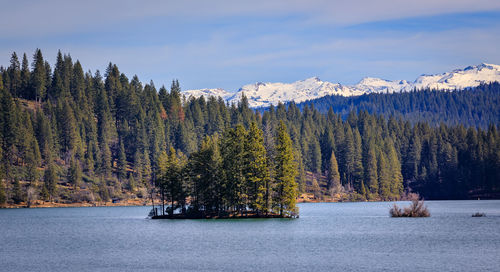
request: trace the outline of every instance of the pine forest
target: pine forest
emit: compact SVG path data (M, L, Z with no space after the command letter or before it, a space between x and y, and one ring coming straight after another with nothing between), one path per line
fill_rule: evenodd
M145 204L151 196L158 202L168 206L171 213L175 209L185 210L189 202L191 212L209 214L234 213L283 214L294 212L296 200L337 201L362 201L399 200L415 192L427 199L468 199L500 197L500 153L499 110L500 84L493 83L470 90L451 92L428 90L397 94L380 94L355 98L336 98L332 101L280 104L266 109L252 110L244 96L238 104L228 104L221 98L183 97L179 80L173 80L171 86L156 87L153 82L142 83L136 75L129 78L111 62L104 73L87 71L69 55L59 52L53 68L44 58L39 49L32 56L12 54L10 63L0 69L0 206L29 205L37 203L88 204L133 201ZM451 101L443 113L440 101Z

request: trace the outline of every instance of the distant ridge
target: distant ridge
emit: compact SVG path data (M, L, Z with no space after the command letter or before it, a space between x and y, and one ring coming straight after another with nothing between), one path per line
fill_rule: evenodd
M223 89L211 89L189 90L181 92L188 97L212 96L221 97L229 103L235 103L239 101L243 93L247 96L250 106L254 108L275 105L281 102L295 101L297 103L322 97L329 95L356 96L371 93L384 93L403 92L418 89L428 88L446 90L462 89L466 88L475 87L483 83L488 83L496 81L500 81L500 65L483 63L475 66L469 66L463 69L457 69L446 73L430 75L421 75L415 81L411 82L404 80L394 80L392 81L378 78L368 77L363 78L360 82L354 85L344 85L321 80L317 77L314 77L290 83L264 83L260 82L243 86L236 92L230 92Z

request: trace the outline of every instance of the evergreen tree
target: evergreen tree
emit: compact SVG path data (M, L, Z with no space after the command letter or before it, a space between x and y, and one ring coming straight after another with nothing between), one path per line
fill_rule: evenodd
M0 207L4 205L5 204L7 200L6 191L4 185L3 179L1 177L0 180Z
M16 98L20 96L19 95L21 87L21 76L20 65L16 52L13 52L11 56L10 62L10 66L9 66L7 71L9 84L7 87L10 91L12 96Z
M17 140L19 141L17 145L18 156L22 157L24 161L24 167L23 167L25 171L24 180L28 181L30 185L35 185L39 178L38 171L38 167L41 162L41 156L38 143L35 137L31 117L28 113L25 113L18 117L20 122L21 122L25 125L18 125L16 134L20 134Z
M45 183L44 182L41 186L40 193L41 200L45 202L46 201L50 199L50 195L49 194L48 189Z
M334 151L331 152L329 167L328 170L328 184L327 188L330 195L340 192L341 188L340 179L340 174L338 169L338 165L336 157Z
M350 126L346 126L345 138L342 151L342 173L344 178L344 182L349 190L353 190L354 176L356 155L356 151L354 143L354 139L352 131Z
M256 122L251 122L250 127L245 142L244 148L245 152L244 159L246 166L245 173L245 177L247 184L247 193L249 200L249 205L251 209L257 211L257 213L269 211L269 204L266 187L267 189L269 187L270 177L267 161L267 156L264 144L263 132L258 128Z
M168 155L164 150L158 157L156 165L157 165L155 176L156 178L155 182L155 186L159 187L160 188L160 192L162 204L162 215L165 210L164 206L165 202L165 192L167 188L166 188L168 185L167 172L170 166L169 157Z
M418 170L418 166L420 162L421 150L421 145L420 138L418 134L415 134L411 139L409 149L407 153L406 163L404 165L403 174L406 180L415 180L419 175Z
M285 213L294 212L297 193L297 186L295 179L297 172L293 156L292 143L287 131L287 129L283 121L280 121L277 131L276 141L275 174L275 194L274 201L277 206L280 215L283 216Z
M108 144L104 143L102 143L101 150L101 158L100 173L105 177L109 177L111 176L112 166L112 156L111 151Z
M311 153L311 167L313 171L314 172L318 174L321 173L321 164L322 160L320 144L319 144L318 140L313 140L311 144L311 149L310 147Z
M403 177L401 171L401 164L399 160L395 149L390 139L386 141L385 146L386 153L388 157L388 167L390 172L391 184L390 188L392 199L399 200L403 192Z
M70 91L74 100L80 109L84 109L86 103L88 103L84 94L85 82L83 70L79 61L76 61L73 71L72 79L70 83Z
M8 179L12 177L11 164L13 160L14 154L13 148L17 138L16 131L16 124L15 119L18 114L17 110L12 100L12 97L9 92L5 90L0 90L0 133L1 137L0 140L2 152L2 171L6 174L4 178Z
M322 195L321 188L316 177L313 176L312 181L312 191L314 195L315 198L320 200L322 199Z
M354 187L357 190L361 189L359 185L363 183L364 173L362 151L362 142L360 134L357 128L353 132L354 146L353 163L354 165L352 177L353 177Z
M15 204L19 204L24 201L24 195L23 190L18 178L16 176L14 179L12 193L12 200Z
M95 156L94 152L94 148L98 148L97 147L93 147L97 144L94 142L89 142L87 146L88 146L86 155L85 156L85 170L88 175L92 176L94 175L95 163L94 156Z
M44 173L44 186L47 190L49 199L50 202L56 196L57 192L58 175L57 170L53 162L49 158L47 165L46 164L46 169Z
M141 158L142 164L142 168L141 166L142 172L142 176L143 182L147 183L151 180L151 176L153 172L152 165L151 167L151 162L149 152L148 150L144 150L144 151Z
M368 191L366 189L365 183L363 182L361 182L361 184L360 188L359 193L361 197L360 201L361 200L366 200L367 198Z
M302 193L306 192L306 175L304 163L301 155L299 149L296 149L296 153L295 157L297 162L298 174L297 176L298 190L301 194ZM269 156L268 159L269 161Z
M392 197L391 186L392 188L392 174L389 163L388 162L386 158L386 156L384 152L379 152L377 162L378 162L377 166L378 174L379 194L382 199L385 200L390 200Z
M80 185L82 181L82 171L79 163L78 160L73 157L71 159L70 166L68 172L68 180L71 185L75 188L78 188Z
M198 211L202 211L208 213L219 214L223 207L223 180L221 177L221 167L222 159L219 149L219 145L217 136L206 137L199 150L191 155L189 159L189 170L191 181L190 191L193 198L191 205Z
M378 196L379 185L378 181L378 177L377 160L374 146L372 145L371 145L367 154L366 160L365 173L365 179L364 179L368 186L369 194L369 199L376 199Z
M123 141L120 141L120 146L118 160L118 177L120 181L122 181L126 179L127 175L127 162L126 158L125 149Z
M46 78L45 63L40 49L37 49L34 54L32 67L33 71L32 76L32 85L34 92L35 96L34 97L36 101L40 103L46 95Z
M37 48L33 55L32 72L24 53L21 66L15 52L7 69L0 67L0 162L5 194L10 202L13 195L14 177L18 179L19 187L29 189L31 201L39 189L44 199L66 198L67 193L73 194L74 189L56 191L58 183L70 183L73 175L65 175L59 178L58 173L70 173L82 166L89 181L95 180L93 192L98 193L103 178L114 191L106 191L115 197L121 194L121 184L126 185L126 190L136 190L139 197L151 185L161 153L173 147L179 162L179 194L175 193L175 205L185 206L186 199L196 202L199 210L209 213L277 210L277 184L280 173L277 169L278 147L275 135L281 121L286 124L291 143L293 163L297 168L296 180L301 192L312 191L312 177L317 178L317 196L328 194L320 185L327 170L327 190L332 191L338 178L352 199L361 200L365 198L391 200L399 199L404 191L415 192L426 198L435 199L494 197L498 194L498 176L500 165L500 142L497 124L499 119L497 108L500 101L500 83L483 84L474 89L449 92L430 90L393 94L375 94L357 97L333 97L297 105L291 103L254 111L248 106L248 100L244 95L239 104L227 105L222 98L186 98L181 95L179 81L173 80L170 92L161 87L158 94L152 81L143 86L136 75L130 81L114 64L109 64L104 81L98 70L95 74L85 73L79 61L73 62L71 56L59 53L53 70ZM44 170L43 186L37 186L40 168ZM332 170L333 157L337 160L338 175ZM189 156L189 165L185 166L185 155ZM24 197L28 197L27 190L20 189ZM262 188L263 176L269 177ZM222 132L220 139L211 135ZM317 101L330 101L323 106ZM126 175L129 166L132 175Z
M26 54L24 52L22 62L20 78L21 78L21 84L20 89L21 89L20 93L20 97L22 97L28 99L34 99L34 97L31 93L30 86L30 73L28 61Z
M137 150L134 155L134 160L135 180L140 182L142 185L143 181L143 177L142 174L143 170L142 153L141 154L140 150Z
M170 203L170 213L172 213L175 209L184 205L185 201L184 180L182 171L183 167L183 162L179 158L175 149L171 148L169 154L168 159L165 165L161 167L165 169L162 175L161 180L164 185L166 198Z
M81 140L80 135L78 132L78 127L74 112L72 108L68 99L64 99L64 101L60 101L58 107L60 112L59 116L60 120L61 136L61 140L63 151L69 154L76 154L80 156L83 152L81 144Z
M109 189L106 183L105 179L100 179L99 184L98 182L99 195L102 201L106 202L110 200L110 196Z
M246 203L248 197L245 193L244 189L246 184L244 172L246 167L244 158L245 154L245 140L247 136L247 133L245 129L242 125L237 125L236 128L227 130L223 135L221 147L222 160L222 166L224 170L225 184L225 198L228 207L232 207L235 212L241 210Z
M136 181L134 177L134 175L129 175L127 186L127 188L130 192L134 193L136 191L137 185Z

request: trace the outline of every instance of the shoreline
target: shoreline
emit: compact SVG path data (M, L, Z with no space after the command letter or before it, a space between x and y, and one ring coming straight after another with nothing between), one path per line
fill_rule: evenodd
M151 201L145 201L137 199L132 199L113 203L112 201L106 202L97 202L91 203L87 202L81 203L82 202L68 203L60 203L52 202L38 201L33 204L29 207L27 207L27 204L23 202L19 204L8 204L0 207L0 209L10 209L33 208L59 208L90 207L115 207L138 206L146 206L151 205Z
M145 201L141 200L128 200L115 203L111 202L113 201L105 202L100 202L90 203L86 202L82 203L78 202L72 203L43 202L39 201L27 208L27 204L23 202L19 204L8 204L0 207L0 209L9 209L32 208L52 208L75 207L115 207L138 206L152 206L150 200ZM312 199L305 199L298 198L296 203L324 203L347 202L345 201L332 200L330 201L326 200ZM155 201L155 207L161 203L159 199Z
M106 202L100 202L90 203L86 202L82 203L64 203L46 202L38 201L33 204L29 207L23 202L19 204L9 204L1 206L0 205L0 209L10 209L33 208L63 208L86 207L116 207L139 206L152 206L150 200L136 199L132 199L128 200L125 200L118 202L113 203L112 201ZM357 201L353 201L337 199L305 199L301 197L297 199L297 204L318 203L340 203L363 202L387 202L406 201L410 201L407 199L403 199L391 201L375 200ZM498 198L482 198L478 199L441 199L441 201L451 200L498 200ZM159 206L161 200L157 199L159 200L155 200L155 206ZM433 201L440 201L439 199L433 199Z

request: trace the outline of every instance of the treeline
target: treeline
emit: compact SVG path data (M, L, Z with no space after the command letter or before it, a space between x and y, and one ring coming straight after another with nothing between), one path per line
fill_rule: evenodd
M271 178L275 159L275 135L282 120L291 138L297 172L296 180L301 193L315 186L322 196L343 194L354 200L377 200L398 199L406 192L415 191L427 198L453 198L498 197L500 178L500 143L498 127L490 124L487 129L460 126L435 126L425 122L414 123L402 118L386 117L362 111L351 111L345 116L332 110L322 114L313 106L304 105L301 111L296 104L279 105L261 113L250 109L245 96L238 104L228 105L220 98L186 98L181 95L179 81L173 81L168 91L164 86L157 89L153 83L142 84L136 75L130 79L120 71L116 65L110 64L103 75L84 71L79 61L73 62L71 56L58 53L57 60L53 68L44 60L41 52L37 49L30 64L24 54L20 65L17 55L13 53L9 67L0 67L0 154L1 162L0 203L21 203L39 199L62 202L103 201L148 196L162 154L172 149L189 157L195 156L207 136L221 135L240 125L247 131L253 122L262 131ZM326 177L326 186L316 186L320 177ZM228 160L223 169L234 166ZM209 205L207 209L217 209Z
M436 126L442 123L449 125L463 125L467 127L480 127L486 130L490 124L494 124L498 125L500 122L500 85L497 81L489 84L483 84L477 87L463 90L446 91L429 89L420 90L416 90L409 92L386 94L371 94L353 97L333 96L327 96L298 104L300 110L306 105L312 105L321 112L325 113L331 108L337 113L341 115L345 118L352 111L358 112L364 109L370 113L382 115L387 118L393 116L400 117L413 123L421 122L425 122L433 126Z
M162 213L167 210L169 215L173 217L175 209L180 209L181 213L189 217L200 218L221 216L226 217L230 214L243 215L265 216L270 214L289 217L295 212L295 205L297 194L297 186L295 178L297 173L292 144L285 125L281 121L273 139L274 144L269 153L266 149L262 130L258 128L256 123L252 122L247 130L240 124L233 128L226 129L220 137L216 134L204 138L198 151L191 154L188 159L172 147L168 153L163 151L159 156L156 184L161 196ZM165 210L165 200L168 206ZM190 203L186 205L189 197Z

